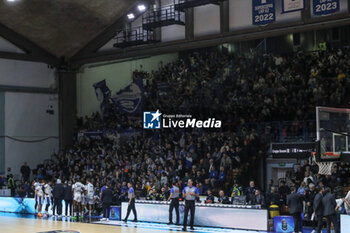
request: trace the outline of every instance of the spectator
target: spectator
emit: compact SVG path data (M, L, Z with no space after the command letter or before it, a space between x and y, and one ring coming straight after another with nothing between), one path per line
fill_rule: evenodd
M249 186L246 190L245 195L246 193L246 201L247 203L251 203L255 202L255 197L257 188L255 187L255 183L254 181L250 181Z
M220 190L219 193L218 202L222 204L231 204L229 198L226 196L225 195L223 190Z
M31 171L30 167L27 165L27 161L26 163L25 161L20 170L22 175L22 178L24 182L29 182L30 175Z

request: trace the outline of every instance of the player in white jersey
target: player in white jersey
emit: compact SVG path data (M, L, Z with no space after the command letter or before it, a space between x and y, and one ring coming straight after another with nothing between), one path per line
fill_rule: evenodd
M42 215L41 213L42 207L44 196L43 188L42 184L41 184L38 182L34 184L35 189L35 193L38 205L38 216L41 217Z
M87 184L85 185L86 195L85 194L86 199L86 203L88 206L89 217L90 215L91 217L91 212L92 212L95 201L94 203L94 185L89 181L91 180L87 179Z
M33 188L35 192L34 197L35 201L35 205L34 207L35 211L35 215L37 215L37 210L39 203L38 197L36 193L36 187L41 184L37 181L33 181L32 186L33 184Z
M46 205L45 210L45 214L48 215L48 211L51 203L52 197L52 188L50 184L51 183L45 183L44 186L44 194Z
M83 211L82 208L81 204L82 200L82 194L84 191L85 187L80 181L76 181L78 182L74 183L72 187L73 191L73 195L74 211L75 212L77 217L79 217L79 214L81 214L80 217L83 217L82 212Z

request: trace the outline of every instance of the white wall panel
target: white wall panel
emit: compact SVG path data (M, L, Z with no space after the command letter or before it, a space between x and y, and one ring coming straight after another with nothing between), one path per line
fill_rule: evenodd
M207 5L206 5L194 8L194 35L195 37L207 35L220 33L220 6L211 4Z
M46 64L32 62L20 61L14 60L0 59L0 85L24 86L29 87L46 87L44 88L52 87L55 83L55 76L54 69L50 69Z
M162 42L166 42L171 41L185 39L185 26L179 25L169 25L171 26L163 27L161 28L161 32Z
M36 140L51 136L59 136L58 117L58 100L57 96L45 94L15 93L7 92L5 94L5 135L25 140ZM20 166L26 161L30 166L32 168L46 159L50 158L53 152L58 151L59 145L59 139L50 139L50 140L38 143L27 143L19 142L6 138L5 141L5 167L11 167L14 174L20 174ZM45 111L50 108L51 105L54 112L52 116Z

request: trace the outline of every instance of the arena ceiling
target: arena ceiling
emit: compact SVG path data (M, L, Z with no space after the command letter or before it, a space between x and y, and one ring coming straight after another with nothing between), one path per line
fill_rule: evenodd
M0 23L44 49L50 53L58 57L64 56L67 58L71 57L107 28L118 20L123 20L125 14L140 0L18 0L14 2L9 2L6 0L0 0Z

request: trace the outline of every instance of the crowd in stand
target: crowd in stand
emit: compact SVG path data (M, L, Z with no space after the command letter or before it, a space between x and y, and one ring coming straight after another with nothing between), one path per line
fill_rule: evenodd
M189 178L193 180L201 195L208 195L207 202L215 202L213 195L217 195L222 203L233 202L234 197L245 196L245 203L258 204L268 207L272 204L285 205L291 188L296 188L298 192L309 197L315 186L323 185L331 188L339 197L343 197L341 189L348 180L349 167L343 163L335 167L331 176L322 176L318 174L317 165L305 163L303 167L298 166L294 177L275 186L271 182L267 190L258 189L253 180L257 180L260 162L266 155L268 143L262 140L255 130L236 131L236 126L246 122L256 122L278 120L293 120L314 119L315 105L336 106L344 101L346 83L350 69L349 49L332 51L321 51L310 53L300 52L288 55L272 55L245 57L225 54L211 51L193 53L173 63L162 65L158 71L151 72L135 71L135 78L143 78L145 82L145 106L150 109L159 109L163 112L192 114L205 118L214 116L230 126L219 131L205 130L176 130L172 129L142 132L127 139L122 139L118 133L119 129L142 128L141 119L129 117L119 113L113 104L109 110L109 115L100 116L99 112L83 119L79 127L74 145L33 169L32 174L35 179L51 180L60 177L64 182L90 179L98 191L106 183L114 190L116 202L125 200L128 182L134 183L136 196L152 200L166 200L169 194L169 185L177 180L182 188ZM32 195L27 168L21 169L24 182L17 190L17 194L24 196ZM103 130L108 133L92 137L84 136L83 132L91 130ZM166 82L170 87L167 93L161 93L157 86L157 82ZM0 177L0 182L9 180Z

